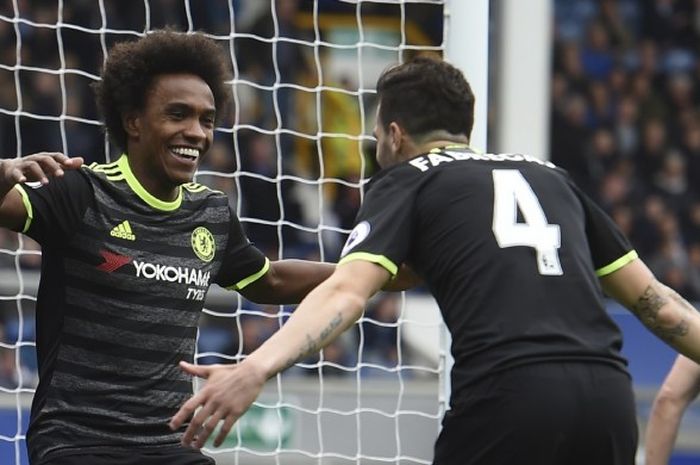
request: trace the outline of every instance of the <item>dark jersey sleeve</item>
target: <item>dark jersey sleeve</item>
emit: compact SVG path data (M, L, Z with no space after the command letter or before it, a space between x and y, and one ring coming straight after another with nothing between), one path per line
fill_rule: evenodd
M84 173L83 169L67 171L62 177L51 178L49 183L45 185L30 183L16 186L23 198L28 216L23 232L35 240L44 247L54 245L61 246L74 233L81 221L90 201L94 197L92 186Z
M400 265L406 260L412 240L415 208L414 204L421 184L412 167L399 164L371 186L356 219L355 227L351 232L341 253L339 264L359 259L376 263L387 269L392 275L396 274Z
M602 277L617 270L638 257L636 252L627 238L619 229L612 219L582 191L572 184L574 189L582 204L586 217L586 234L588 239L590 251L596 271L597 276Z
M233 290L240 290L261 277L268 271L270 264L265 255L250 242L244 233L237 215L229 208L230 220L227 246L223 263L214 281L221 286Z

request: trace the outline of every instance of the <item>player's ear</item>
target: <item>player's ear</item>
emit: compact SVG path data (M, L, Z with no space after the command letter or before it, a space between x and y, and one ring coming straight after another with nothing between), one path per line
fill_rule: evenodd
M389 134L388 134L392 150L392 152L396 153L400 152L403 142L404 132L397 122L390 122L388 129Z
M140 114L136 112L132 112L122 115L122 124L127 135L131 138L138 138L140 134L141 130L140 126L141 126Z

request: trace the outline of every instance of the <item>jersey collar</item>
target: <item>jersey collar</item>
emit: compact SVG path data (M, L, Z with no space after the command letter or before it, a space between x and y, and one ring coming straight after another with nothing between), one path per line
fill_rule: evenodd
M148 192L141 184L135 176L132 171L129 164L127 155L123 153L117 162L117 164L121 169L127 183L134 193L147 204L156 210L167 211L173 211L178 209L182 202L182 187L178 187L178 194L175 200L171 201L164 201L157 198Z
M453 149L457 149L462 150L469 153L475 153L477 152L467 144L455 144L457 143L433 148L428 153L438 153L447 150ZM426 154L420 154L416 156L421 156Z

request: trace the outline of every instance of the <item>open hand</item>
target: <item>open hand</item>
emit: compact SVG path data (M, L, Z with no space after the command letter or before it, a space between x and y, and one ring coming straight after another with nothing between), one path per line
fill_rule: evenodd
M245 412L257 397L263 387L266 380L264 375L251 364L241 363L237 365L213 365L203 366L195 365L182 361L179 366L186 372L195 376L207 379L205 385L182 406L169 423L171 429L176 430L191 417L191 421L182 438L182 442L184 446L200 449L222 419L223 425L214 442L215 447L220 446L234 424ZM195 412L200 407L199 411Z
M64 175L64 170L77 169L83 164L84 160L80 157L68 157L62 153L54 152L43 152L20 158L5 159L0 162L0 183L8 188L10 188L16 184L31 181L39 182L43 184L47 184L50 177L58 177Z

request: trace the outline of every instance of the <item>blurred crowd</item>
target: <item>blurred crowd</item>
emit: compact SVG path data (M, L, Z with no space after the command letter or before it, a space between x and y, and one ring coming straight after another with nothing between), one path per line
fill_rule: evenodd
M551 107L551 160L567 169L576 182L611 215L658 277L690 300L700 300L700 4L694 0L556 0Z
M371 30L359 31L357 13L382 29L376 36L398 50L382 66L399 60L399 44L440 46L442 39L442 5L434 4L395 5L365 2L359 5L335 0L308 2L297 0L149 0L124 7L120 0L63 0L59 17L58 2L23 0L0 0L0 159L44 151L59 151L103 164L120 156L107 142L100 125L90 85L97 80L106 53L115 42L137 38L138 33L167 26L180 31L204 30L230 51L234 105L220 123L210 153L205 157L196 181L228 193L250 238L270 259L291 258L336 261L360 204L363 182L375 172L371 134L375 106L372 82L364 82L352 57L359 52L325 45L326 42L353 44L363 35L371 42ZM384 294L374 301L365 321L352 333L324 351L322 364L310 358L301 372L349 373L359 360L385 368L366 368L367 374L381 376L397 366L398 297ZM234 295L225 304L213 303L201 321L200 349L202 363L236 360L253 350L275 330L293 309L261 306L242 300L237 313ZM22 384L32 385L31 354L13 349L16 342L34 340L31 310L19 332L17 315L33 305L31 299L15 300L16 287L0 285L0 386L16 387L18 372L27 372ZM16 253L20 238L0 228L0 272L8 282L20 269L25 273L39 270L40 256L35 253ZM328 62L349 55L353 66L342 72ZM21 251L38 251L38 246L25 236ZM401 36L401 20L408 24L408 33ZM363 52L370 58L378 53L371 47ZM17 363L29 370L15 370ZM320 19L314 27L314 14Z

